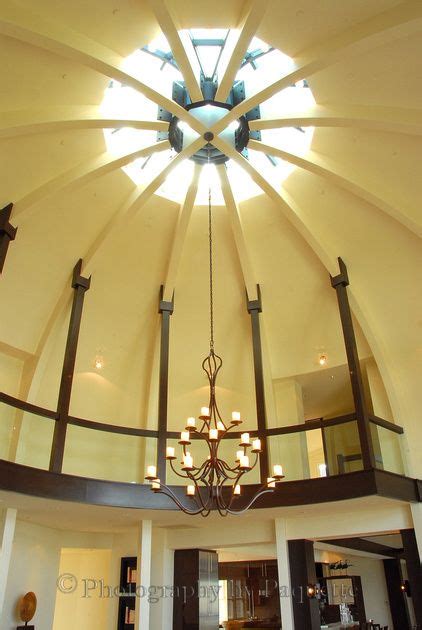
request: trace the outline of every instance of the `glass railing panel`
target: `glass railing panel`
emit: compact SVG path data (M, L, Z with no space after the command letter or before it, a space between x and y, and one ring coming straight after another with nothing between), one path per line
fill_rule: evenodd
M306 431L306 438L308 459L309 473L310 478L318 478L327 476L327 466L325 460L324 447L322 433L321 429L317 429L313 430Z
M375 456L375 464L377 468L399 474L404 475L405 473L401 449L401 435L384 427L379 426L371 422L370 424Z
M63 466L63 473L86 477L114 481L136 483L144 483L146 469L147 465L156 463L156 452L157 442L156 438L150 438L107 432L78 426L68 425Z
M21 413L16 410L12 407L3 403L0 403L0 459L8 460L12 459L12 462L15 458L13 441L14 439L14 426L17 413Z
M16 410L16 417L14 435L13 439L16 444L16 454L15 461L17 463L45 470L49 470L52 443L54 434L55 420L30 413Z
M272 436L268 438L270 462L270 473L276 463L282 465L286 481L301 480L310 478L310 472L306 432Z
M333 475L354 472L363 469L362 457L358 429L356 420L347 423L331 426L324 427L324 436L326 448L328 474Z

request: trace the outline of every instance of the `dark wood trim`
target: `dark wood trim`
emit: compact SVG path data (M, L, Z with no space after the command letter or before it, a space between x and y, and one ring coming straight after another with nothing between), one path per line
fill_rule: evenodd
M269 465L268 446L266 438L267 422L263 366L262 351L262 346L259 315L262 311L262 304L260 286L257 284L257 290L258 300L248 300L247 305L247 310L251 317L252 338L254 365L255 390L258 433L262 441L263 450L260 456L260 473L261 483L265 483L269 474Z
M16 236L17 228L11 225L9 219L10 221L11 214L13 207L13 203L10 203L6 206L0 210L0 274L2 273L10 242L14 240Z
M333 545L374 554L386 556L392 558L397 558L402 554L402 549L398 549L367 540L363 538L340 538L338 539L323 540L324 544Z
M369 414L369 416L370 422L398 434L404 434L404 429L400 426L393 423L377 416L375 416L371 414Z
M76 358L79 335L82 316L85 292L90 289L91 278L86 278L81 275L82 267L82 259L79 259L73 270L72 285L74 291L72 307L69 324L67 340L64 357L57 409L58 419L55 425L52 446L50 462L50 470L56 472L61 472L63 463L66 436L70 403Z
M124 435L129 435L137 437L154 438L158 438L158 430L141 429L126 426L114 425L102 422L97 422L70 416L68 416L68 424L88 429Z
M411 623L407 606L405 600L406 595L401 590L401 585L403 581L400 559L385 559L383 563L386 582L390 608L393 625L394 630L411 630Z
M178 510L172 500L159 493L152 493L149 485L116 482L92 479L48 471L0 460L0 490L14 492L38 497L98 505L141 509ZM254 505L252 509L257 509L316 504L375 495L385 496L401 501L417 501L415 480L403 477L403 484L392 486L393 490L387 496L380 492L376 482L376 475L389 475L383 471L359 471L353 473L309 480L285 482L273 493L262 496ZM244 486L241 501L247 503L258 489L259 485ZM185 490L183 486L170 486L181 500L185 500Z
M336 291L342 327L346 351L358 427L364 469L370 469L375 467L375 459L371 433L362 377L351 311L348 298L347 287L349 284L349 280L346 266L342 259L338 258L340 274L334 277L330 276L332 286Z
M28 402L20 400L14 397L0 391L0 402L29 413L40 416L55 420L58 416L57 411L51 411Z
M407 569L407 573L410 586L410 591L414 609L416 622L418 628L422 628L422 567L415 533L414 529L406 529L400 531L403 545L403 556L405 560Z
M166 466L167 462L165 457L167 440L168 422L168 390L169 368L169 352L170 330L170 318L174 310L174 299L170 302L163 300L164 287L161 285L160 292L159 312L161 315L161 332L160 351L159 386L158 419L157 465L157 475L164 484L166 481Z
M373 471L378 494L385 497L394 499L400 496L404 501L413 502L421 502L418 492L418 486L420 480L407 477L387 471L377 469Z
M338 417L326 419L320 418L307 421L305 423L263 430L263 436L268 437L295 433L327 428L355 421L357 420L355 414L348 414ZM158 437L158 430L144 429L121 425L116 425L103 422L98 422L87 419L72 416L68 416L68 423L77 426L114 433L154 438ZM58 415L57 411L49 410L28 402L20 400L4 392L0 392L0 402L33 414L51 419L57 419ZM167 439L178 439L181 432L171 431L167 431L166 434ZM240 439L242 431L230 432L226 439ZM257 430L249 430L251 437L259 436L262 434ZM402 427L393 424L395 433L403 433ZM199 439L194 433L191 439Z
M305 540L288 540L289 565L292 593L292 601L295 630L320 630L321 625L318 600L314 597L310 598L307 594L307 585L315 586L317 582L314 553L314 545L313 541Z

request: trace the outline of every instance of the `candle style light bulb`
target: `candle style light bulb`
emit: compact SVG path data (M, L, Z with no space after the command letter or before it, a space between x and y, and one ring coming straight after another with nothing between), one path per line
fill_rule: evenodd
M220 431L225 431L225 427L222 421L218 421L217 424L217 429Z
M240 458L240 468L242 468L246 469L250 468L249 461L249 457L246 455L242 455Z
M232 423L235 424L240 424L241 422L241 416L240 412L236 411L233 411L232 414Z
M196 428L196 420L194 417L191 417L187 418L186 426L186 430L192 430Z
M153 480L151 484L151 489L155 491L158 490L160 490L160 479L157 478Z
M236 461L239 462L241 457L244 455L244 451L242 450L238 450L236 453Z
M274 465L273 468L273 474L274 478L278 479L283 477L283 470L281 465Z
M252 442L252 452L260 452L261 450L261 440L259 439L254 439Z
M166 450L166 458L169 459L174 459L175 457L175 448L173 447L167 447Z
M276 486L276 482L274 478L270 477L268 477L267 480L267 484L268 488L275 488Z
M147 473L146 478L147 480L151 480L156 479L157 475L157 471L156 466L152 465L149 465L147 468Z
M189 452L187 452L184 456L183 460L184 468L187 469L193 469L193 458Z
M245 433L241 434L241 445L244 446L249 446L250 444L250 437L249 433Z
M180 442L183 444L189 444L190 442L190 436L189 431L182 431L181 433L181 437Z
M210 411L208 407L201 407L201 416L208 417L209 417L209 411Z
M233 494L236 496L240 496L241 494L241 486L238 484L236 484L234 488L234 490Z
M218 439L218 429L212 428L210 429L209 430L209 440L212 441L217 441Z
M195 486L193 485L188 485L186 489L186 492L187 496L194 496L195 494Z

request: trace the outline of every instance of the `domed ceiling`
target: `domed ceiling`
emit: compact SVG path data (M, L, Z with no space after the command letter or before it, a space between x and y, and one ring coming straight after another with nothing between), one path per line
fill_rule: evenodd
M102 422L156 428L159 342L158 298L161 284L167 301L174 295L175 309L171 321L169 428L175 429L204 402L205 384L200 366L208 344L207 192L211 185L215 221L216 343L224 362L219 391L223 409L240 408L251 429L256 423L250 324L244 289L253 300L259 283L263 301L262 324L269 414L276 414L272 384L291 377L303 384L307 416L317 411L306 399L307 390L337 402L329 413L344 412L347 397L342 386L346 361L336 303L327 275L337 273L337 256L346 260L351 281L350 292L362 360L375 356L397 421L406 426L409 436L420 436L420 394L415 381L422 357L421 266L422 3L390 0L318 1L197 2L173 0L112 0L15 2L3 1L0 8L1 84L1 207L14 202L11 223L19 228L15 241L10 245L0 284L0 390L52 409L56 406L71 298L70 276L77 259L83 258L83 273L93 277L85 302L70 413ZM322 352L329 357L322 369L317 360Z

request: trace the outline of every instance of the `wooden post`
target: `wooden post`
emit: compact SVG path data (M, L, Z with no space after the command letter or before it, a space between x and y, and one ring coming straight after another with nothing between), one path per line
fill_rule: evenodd
M348 275L346 266L341 258L338 258L340 270L340 274L334 277L330 276L332 286L336 291L349 369L359 435L363 464L364 469L373 469L375 466L375 459L368 412L366 403L354 329L347 291L347 287L349 283Z
M74 290L74 294L62 371L58 402L57 412L58 418L55 425L50 462L50 470L54 472L61 472L62 469L69 411L77 349L85 293L90 287L91 278L85 278L81 276L82 264L81 258L77 263L73 271L72 286Z
M159 391L157 458L157 476L164 484L166 481L166 461L165 457L167 440L167 431L168 427L167 423L168 411L168 386L169 364L169 347L170 325L170 318L174 309L174 300L170 302L163 300L164 287L162 285L160 293L159 312L161 315L161 333L160 356Z
M259 315L262 311L262 305L260 288L257 284L258 300L248 301L247 306L248 311L251 316L254 364L255 384L257 419L257 427L262 444L263 450L260 456L260 471L261 483L266 483L269 472L269 467L268 446L265 434L267 426L264 381L262 352L262 347Z
M383 562L390 608L394 628L405 630L411 630L411 624L409 615L405 600L406 594L401 591L401 586L403 582L403 578L401 570L400 557L393 559L384 559Z
M407 572L410 588L410 592L413 604L417 626L418 628L422 628L422 567L416 538L414 529L400 530L403 546L403 555L406 562Z
M314 542L307 540L289 540L288 543L290 572L292 593L294 624L295 629L300 630L320 630L321 625L318 601L315 597L309 597L307 591L307 585L313 586L317 583L314 555Z
M9 221L13 207L13 203L9 203L6 207L0 210L0 273L2 273L10 241L12 241L15 239L17 228L11 225Z

